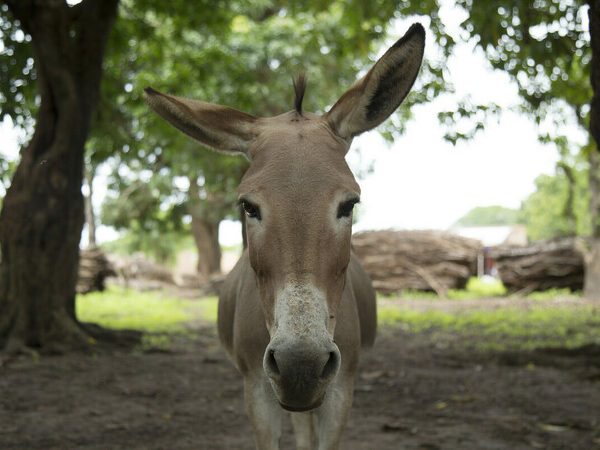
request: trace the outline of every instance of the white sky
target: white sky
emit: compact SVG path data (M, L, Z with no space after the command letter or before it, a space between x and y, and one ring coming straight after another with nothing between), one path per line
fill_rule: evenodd
M404 135L391 145L385 143L375 130L356 139L348 156L352 169L361 169L361 161L373 161L375 170L359 182L363 191L355 230L391 228L402 229L445 229L475 206L500 205L516 209L535 188L534 179L542 173L553 173L558 154L553 145L543 145L538 142L536 125L524 116L511 112L507 108L519 104L516 87L503 72L493 72L481 51L475 51L470 44L459 44L447 67L457 94L439 98L433 103L417 107ZM473 141L460 143L454 147L442 139L444 131L438 122L437 112L451 108L466 95L470 95L474 103L497 102L504 110L500 121L491 120L486 128ZM0 153L16 156L18 147L12 127L5 122L0 127ZM221 226L221 243L230 246L241 241L241 231L239 222L224 221ZM443 8L441 16L450 31L456 30L462 16L454 7ZM95 204L99 207L106 188L106 178L101 176L95 182ZM101 227L98 231L100 241L116 237L114 231ZM397 24L397 38L401 36L411 21L407 20ZM582 138L574 125L567 133L579 142ZM431 55L434 50L430 45L426 51Z

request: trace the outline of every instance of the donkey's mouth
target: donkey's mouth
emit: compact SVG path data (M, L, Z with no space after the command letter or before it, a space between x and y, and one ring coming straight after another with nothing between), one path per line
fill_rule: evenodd
M308 406L299 406L293 405L295 406L285 404L281 402L279 402L281 407L286 410L292 412L304 412L312 410L317 408L320 407L323 402L325 396L323 393L323 396L314 403Z

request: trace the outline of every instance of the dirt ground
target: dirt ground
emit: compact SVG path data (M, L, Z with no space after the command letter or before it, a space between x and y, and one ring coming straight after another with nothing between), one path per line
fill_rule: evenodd
M592 345L577 352L549 350L475 355L459 349L441 348L427 333L413 334L400 330L381 330L374 349L364 355L358 376L353 410L340 447L344 450L427 449L600 449L600 351ZM243 409L241 379L220 350L214 328L206 323L196 326L197 339L177 342L173 351L103 353L98 356L78 355L17 359L0 366L0 449L253 449L250 426ZM283 448L294 448L289 419L284 425Z

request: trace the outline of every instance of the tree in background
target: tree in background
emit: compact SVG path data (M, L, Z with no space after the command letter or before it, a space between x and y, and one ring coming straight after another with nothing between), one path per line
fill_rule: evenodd
M462 24L465 39L472 40L483 50L494 68L505 71L517 84L521 101L520 109L534 118L543 130L540 137L543 141L555 143L561 154L563 167L572 167L575 155L580 154L586 157L589 167L589 212L591 235L586 256L586 270L584 294L593 298L600 298L600 204L599 200L600 186L598 170L598 143L600 139L600 117L597 111L600 106L600 23L600 2L577 0L495 0L483 2L460 0L458 4L467 11L468 16ZM568 121L576 122L581 130L588 132L588 142L581 146L574 145L561 133ZM474 117L478 111L498 113L494 105L472 106L453 116L443 116L442 119L455 120L465 117Z
M590 188L589 183L588 168L584 161L572 167L568 166L567 171L557 168L555 175L541 175L535 180L536 190L523 201L521 207L522 218L527 225L528 237L533 240L544 239L560 236L570 235L589 236L591 232L591 225L589 203Z
M520 211L500 206L488 206L484 207L475 207L457 221L452 227L484 226L491 226L512 225L521 223L522 220Z

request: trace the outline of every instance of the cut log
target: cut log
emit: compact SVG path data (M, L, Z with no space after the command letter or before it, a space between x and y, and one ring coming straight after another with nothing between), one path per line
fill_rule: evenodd
M97 247L80 250L80 257L78 273L78 279L76 287L76 291L81 294L84 294L95 291L103 291L105 288L105 278L116 275L114 270L103 252Z
M447 290L464 288L468 279L476 274L477 257L482 247L479 241L439 231L400 231L382 230L380 231L368 231L355 234L352 239L354 251L369 275L377 292L385 294L396 294L404 290L434 291L443 297Z
M526 246L502 246L492 249L491 256L495 259L500 279L509 291L524 294L535 290L542 291L554 288L569 288L574 291L583 289L584 271L584 259L578 247L577 237L564 237L548 240L539 241Z

